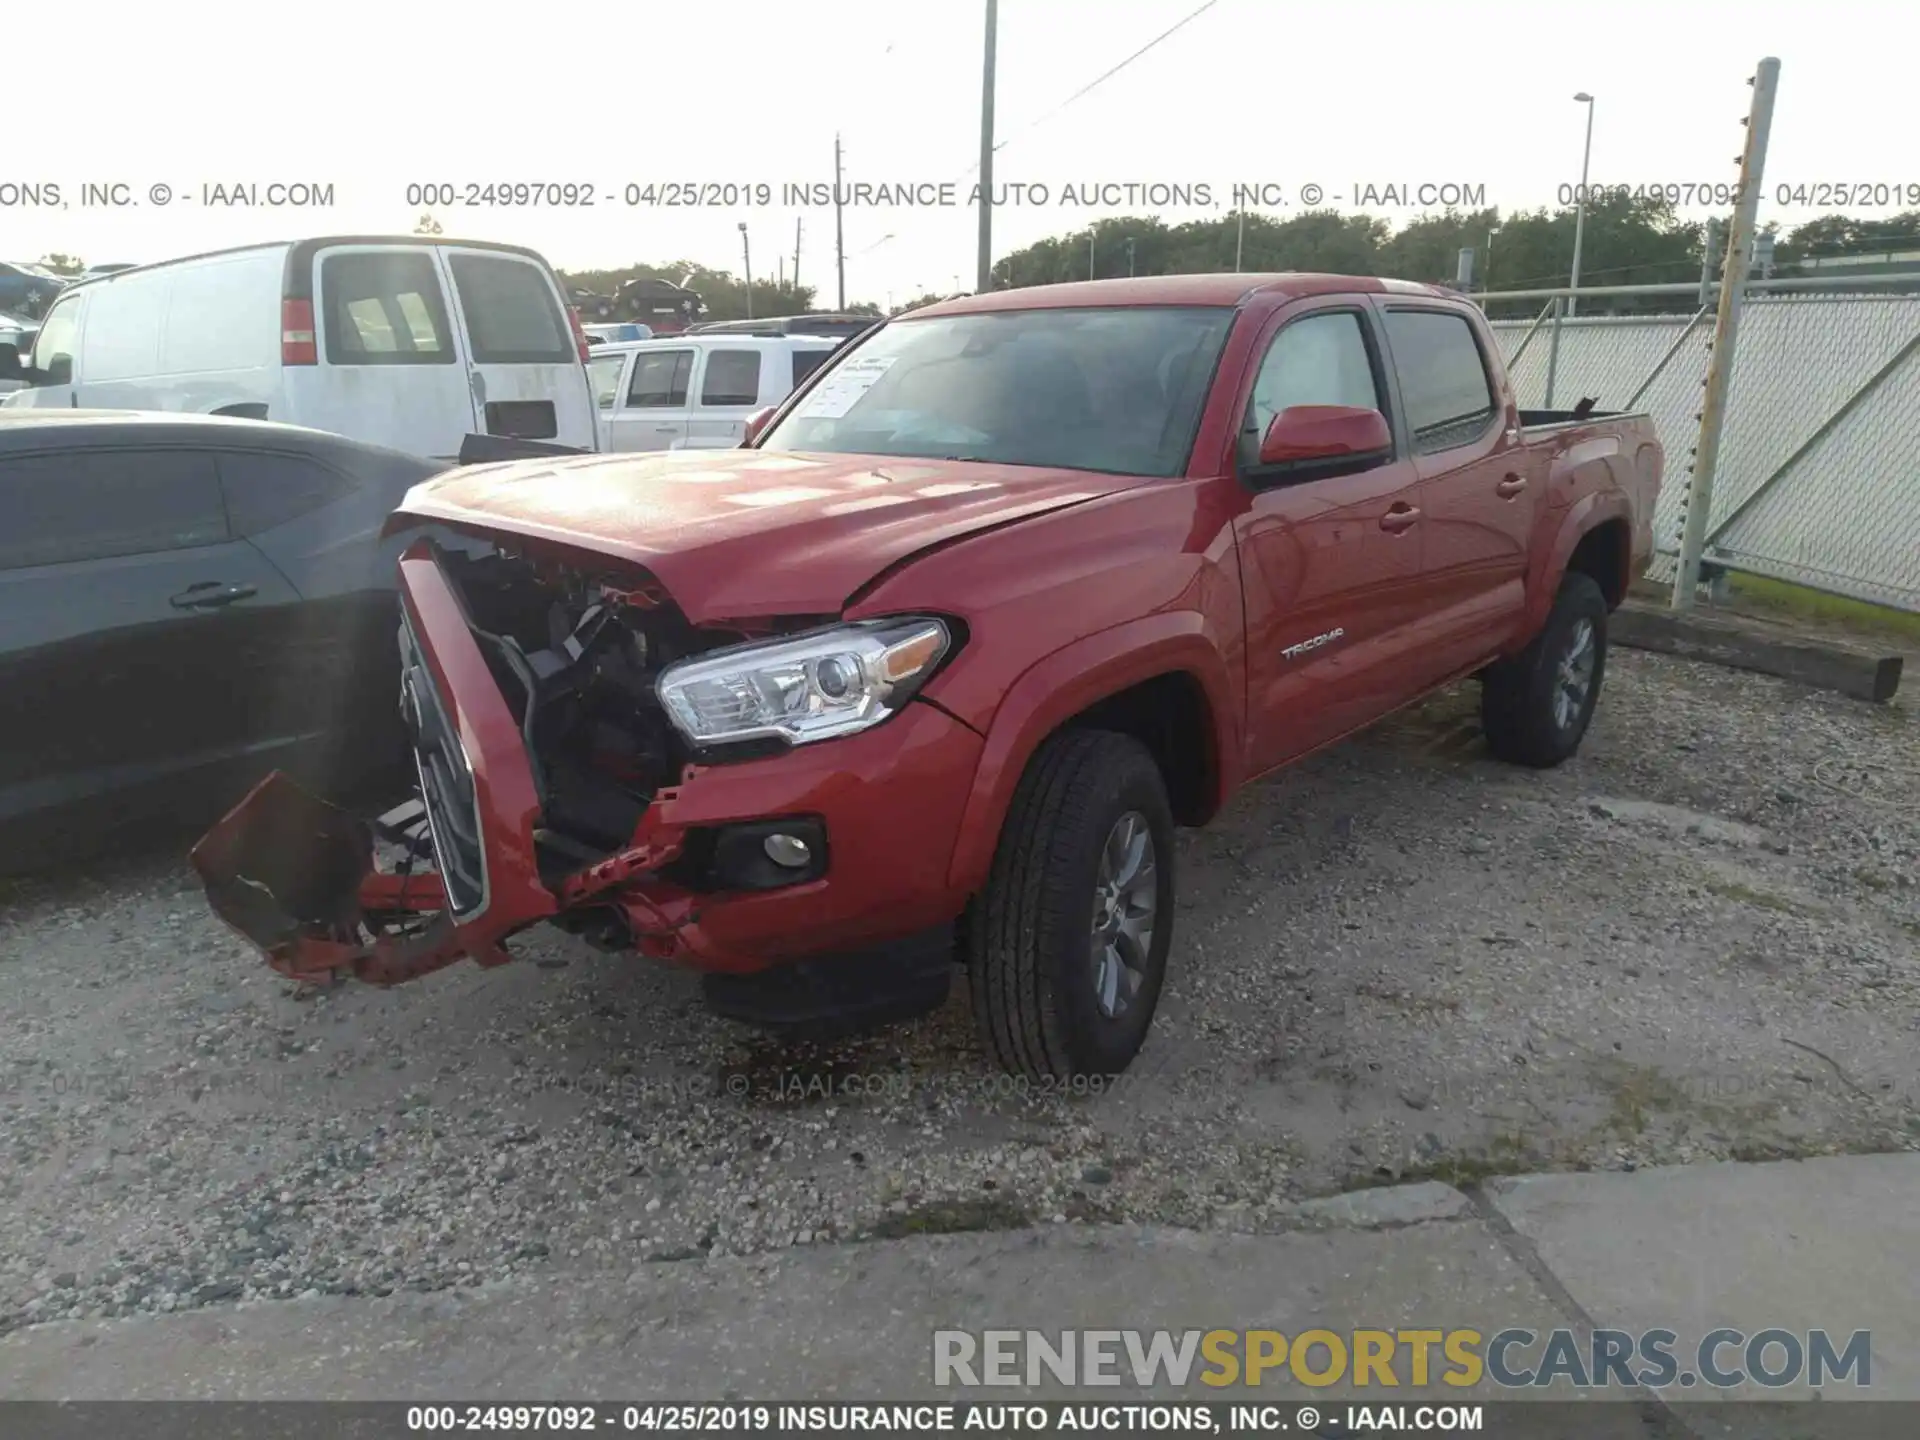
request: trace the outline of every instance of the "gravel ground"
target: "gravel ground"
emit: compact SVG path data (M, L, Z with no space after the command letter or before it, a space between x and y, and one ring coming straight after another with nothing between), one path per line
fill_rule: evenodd
M554 933L527 938L524 963L489 972L465 966L397 990L299 990L265 970L212 916L176 855L136 857L72 881L14 883L0 895L0 1331L48 1319L186 1308L238 1298L444 1289L565 1263L617 1263L1083 1217L1255 1230L1286 1226L1289 1201L1384 1181L1920 1146L1920 715L1636 652L1616 652L1597 724L1578 760L1544 775L1490 762L1475 739L1468 686L1247 792L1212 829L1185 837L1173 971L1149 1047L1119 1086L1098 1097L1031 1093L990 1071L975 1048L963 993L934 1018L821 1052L782 1050L704 1012L690 974L598 955Z

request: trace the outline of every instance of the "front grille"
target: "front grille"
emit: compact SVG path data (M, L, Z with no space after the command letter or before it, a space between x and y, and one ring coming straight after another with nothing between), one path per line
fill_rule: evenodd
M410 730L421 791L438 866L453 917L463 921L483 908L487 899L485 859L472 767L404 611L400 634L402 712Z

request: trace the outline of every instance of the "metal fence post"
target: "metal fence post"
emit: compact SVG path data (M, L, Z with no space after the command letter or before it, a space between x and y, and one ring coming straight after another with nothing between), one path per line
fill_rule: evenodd
M1543 407L1550 410L1553 406L1561 337L1561 322L1565 301L1557 295L1552 302L1551 328Z
M1689 611L1694 607L1706 534L1711 516L1712 488L1734 361L1737 330L1750 264L1760 192L1780 65L1778 58L1762 58L1750 83L1754 90L1740 172L1739 196L1727 237L1716 325L1700 418L1700 427L1691 480L1685 498L1680 556L1670 604L1675 611Z

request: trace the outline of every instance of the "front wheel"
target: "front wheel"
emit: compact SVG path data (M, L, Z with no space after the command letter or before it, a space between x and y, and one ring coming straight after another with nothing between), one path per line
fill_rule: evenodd
M1535 768L1553 768L1574 755L1589 726L1604 679L1609 612L1603 592L1590 576L1575 572L1565 578L1540 633L1520 654L1494 665L1485 673L1482 694L1482 725L1493 754L1502 760Z
M1173 822L1162 776L1147 748L1129 736L1103 731L1069 731L1051 738L1032 758L1013 801L988 880L963 929L975 1019L993 1057L1009 1072L1041 1080L1111 1077L1125 1070L1144 1042L1163 986L1173 918Z

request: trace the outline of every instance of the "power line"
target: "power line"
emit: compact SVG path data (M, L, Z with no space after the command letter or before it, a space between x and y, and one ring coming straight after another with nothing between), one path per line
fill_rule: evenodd
M1134 52L1070 95L1050 111L1005 140L997 142L992 149L996 155L1008 145L1057 116L1074 103L1148 53L1201 15L1218 4L1219 0L1206 1ZM978 160L947 183L956 183L979 170Z
M1219 0L1206 1L1152 40L1069 96L1052 110L1007 140L995 145L996 153L1006 145L1050 120L1103 83L1152 50L1217 4Z

